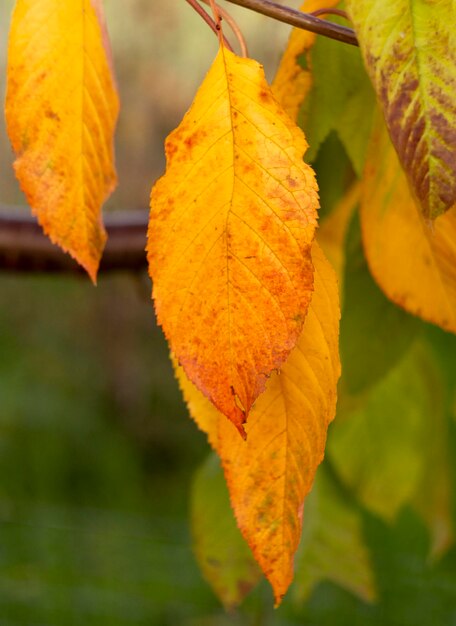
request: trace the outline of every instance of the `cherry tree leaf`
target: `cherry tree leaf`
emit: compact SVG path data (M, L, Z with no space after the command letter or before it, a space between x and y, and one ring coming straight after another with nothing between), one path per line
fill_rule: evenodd
M247 440L240 438L233 425L213 407L186 377L182 368L176 369L180 384L192 416L200 427L208 433L209 439L221 458L230 494L231 503L240 529L261 568L273 587L276 603L279 604L293 577L293 561L301 533L303 502L312 485L316 469L323 457L328 425L335 413L337 383L340 373L338 346L339 305L335 274L315 242L311 253L315 266L315 290L299 341L280 372L272 375L265 391L257 400L246 425Z
M454 147L456 140L456 110L454 106L454 95L456 88L456 40L454 30L456 19L456 7L452 0L433 1L413 0L347 0L346 4L360 43L366 66L382 105L389 132L425 217L433 219L451 208L456 203L456 153Z
M417 206L383 123L379 118L376 123L365 171L361 216L364 248L370 269L377 283L391 300L408 311L445 329L456 333L456 207L436 219L431 229L425 222Z
M103 9L100 0L67 0L63 3L59 0L17 0L13 15L9 40L6 112L8 133L17 157L14 167L21 186L33 211L47 235L81 264L95 282L99 262L107 236L101 222L101 205L117 183L113 160L113 135L118 113L118 98L112 73L104 23L100 24Z
M148 257L157 317L176 357L190 379L241 432L253 403L264 389L271 372L281 367L300 336L313 288L313 272L310 250L314 235L318 202L316 184L312 170L301 160L307 146L303 133L289 118L273 96L260 65L253 60L238 58L222 46L191 107L180 125L166 141L167 169L152 191L148 239Z

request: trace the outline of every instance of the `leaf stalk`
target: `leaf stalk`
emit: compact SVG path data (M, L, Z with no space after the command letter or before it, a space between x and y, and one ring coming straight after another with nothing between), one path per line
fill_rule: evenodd
M249 56L246 41L244 37L240 28L232 16L219 5L215 4L217 10L222 19L226 21L233 33L236 37L238 41L241 51L242 56L246 58ZM210 0L199 0L208 5L210 5Z
M217 22L209 16L206 12L201 6L197 0L185 0L200 16L208 25L218 38L223 38L223 42L226 48L233 52L233 50L230 44L226 38L221 32L219 20Z

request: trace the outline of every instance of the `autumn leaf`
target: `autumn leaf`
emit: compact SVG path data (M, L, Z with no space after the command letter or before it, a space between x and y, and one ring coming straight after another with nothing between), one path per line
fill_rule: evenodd
M313 276L310 248L314 235L318 199L313 171L301 160L307 145L301 130L294 125L274 98L265 80L262 67L252 60L239 58L221 46L216 59L181 124L166 141L167 171L153 188L148 239L148 257L157 317L176 357L194 384L243 432L243 425L255 400L264 389L271 372L282 366L300 335L313 287Z
M313 83L313 76L306 59L309 51L316 41L316 34L306 30L294 28L291 33L286 49L282 57L272 85L274 94L292 120L297 121L299 111ZM309 13L324 8L331 8L337 5L340 0L305 0L299 10Z
M293 560L301 534L303 500L311 487L316 469L323 457L328 424L334 417L336 401L336 387L340 372L338 353L338 332L339 314L337 285L334 272L315 242L311 253L315 267L315 290L298 344L279 373L272 374L265 391L257 400L246 425L247 441L241 440L232 424L221 415L186 378L182 368L176 369L180 385L192 416L200 427L205 431L221 458L237 522L257 561L273 587L276 603L279 604L293 577Z
M347 0L346 4L363 52L365 63L383 108L389 132L425 217L433 219L452 207L456 201L456 162L454 146L456 142L454 96L456 88L456 48L454 34L456 19L456 7L452 1L428 2L416 0Z
M14 167L24 193L46 234L80 263L95 282L99 262L106 238L100 215L102 204L117 183L113 160L113 135L118 112L118 98L104 42L106 37L96 15L102 15L102 4L97 0L94 8L89 0L43 0L36 2L29 0L17 0L13 15L9 40L6 115L8 133L17 157Z
M456 333L456 207L436 219L431 229L420 214L383 123L378 118L366 166L361 213L361 221L366 257L375 280L391 300L411 313Z
M235 608L261 579L261 573L236 524L230 505L228 493L219 458L212 452L205 462L197 471L193 480L191 498L191 521L194 549L201 571L218 597L227 609Z

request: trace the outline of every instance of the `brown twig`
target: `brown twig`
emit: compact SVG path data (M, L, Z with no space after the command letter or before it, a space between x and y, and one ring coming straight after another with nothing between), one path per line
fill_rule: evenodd
M307 13L304 13L289 7L277 4L269 0L226 0L226 1L267 16L295 27L310 31L357 47L358 43L355 33L352 29L324 20Z
M223 42L226 48L233 52L234 52L230 44L224 35L220 35L220 29L219 25L211 18L196 0L185 0L202 18L206 22L216 35L216 36L220 38L220 36L223 38Z

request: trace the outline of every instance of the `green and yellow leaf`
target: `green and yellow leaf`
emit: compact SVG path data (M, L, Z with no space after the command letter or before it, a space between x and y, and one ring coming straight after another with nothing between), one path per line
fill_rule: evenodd
M456 109L454 105L454 94L456 90L456 40L455 36L456 6L452 0L347 0L346 4L361 46L366 66L383 109L389 132L425 218L432 219L449 210L456 203Z
M113 160L113 135L118 113L118 99L106 44L106 33L98 18L102 16L102 6L99 0L94 5L88 0L40 0L17 0L13 15L9 40L6 112L8 133L17 158L14 167L24 193L46 234L80 263L95 282L99 262L106 238L101 221L101 205L117 183Z
M272 374L265 391L257 400L246 425L247 440L241 439L232 424L210 404L186 378L182 368L177 369L179 381L192 416L201 428L205 430L222 460L231 500L238 524L258 563L273 587L276 603L279 604L293 577L293 559L301 536L302 508L304 499L311 487L317 467L323 458L328 424L334 418L337 382L340 374L338 351L338 336L339 314L337 284L334 273L318 246L314 244L312 255L315 267L315 290L298 344L279 373Z
M366 257L375 280L391 300L408 311L445 329L456 333L456 207L436 219L432 228L426 224L418 209L383 123L379 118L372 140L363 183L363 195L361 211L361 221Z
M174 354L190 379L219 410L232 420L241 433L254 401L264 390L272 371L282 366L300 336L313 288L313 271L310 250L314 235L318 202L316 183L311 169L301 160L307 146L303 133L289 118L275 99L265 80L262 67L252 60L239 58L222 47L182 124L166 139L167 171L153 188L148 239L148 255L156 312Z

